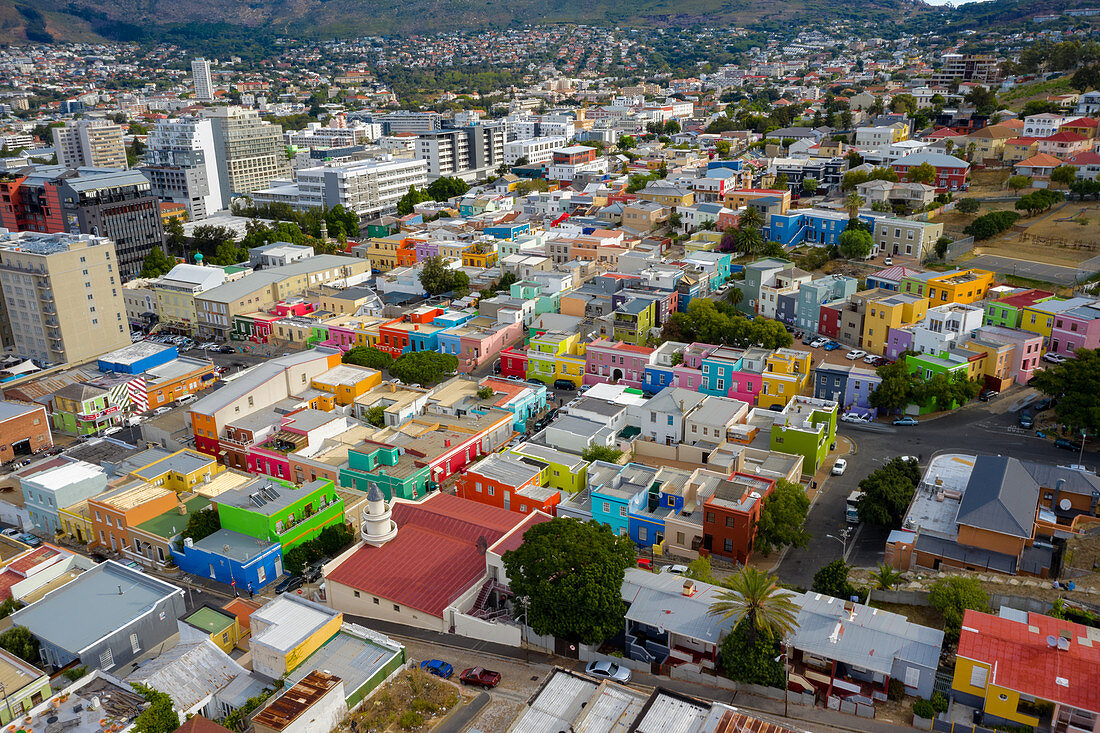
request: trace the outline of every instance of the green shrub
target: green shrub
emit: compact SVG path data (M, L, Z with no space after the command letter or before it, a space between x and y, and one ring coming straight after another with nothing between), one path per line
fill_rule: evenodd
M902 680L895 678L891 678L888 687L888 699L892 701L899 701L903 699L905 695L905 687Z
M942 713L947 711L949 706L949 701L945 694L941 692L934 692L931 698L931 705L936 713Z
M932 703L928 700L924 699L919 699L913 703L913 711L914 715L921 718L930 719L934 717L936 713Z
M412 711L405 711L398 719L398 725L403 730L414 730L420 728L424 722L423 714Z

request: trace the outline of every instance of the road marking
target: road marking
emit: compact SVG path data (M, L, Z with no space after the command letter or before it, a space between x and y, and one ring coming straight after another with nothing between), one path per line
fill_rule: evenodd
M858 524L855 532L851 539L851 544L846 547L843 557L844 562L847 562L852 551L855 547L863 528L863 524L862 522Z

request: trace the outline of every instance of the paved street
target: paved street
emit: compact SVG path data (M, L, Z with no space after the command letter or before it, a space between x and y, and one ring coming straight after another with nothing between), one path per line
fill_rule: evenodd
M1035 391L1015 388L987 403L975 402L949 415L921 422L919 426L901 427L878 423L868 428L840 423L839 433L853 442L852 454L846 455L848 466L844 476L829 478L808 517L807 526L812 538L807 548L789 551L778 568L778 574L783 581L800 587L810 587L814 573L822 566L841 556L842 547L840 542L827 538L827 534L837 535L847 527L844 518L845 501L849 493L857 488L859 481L891 458L901 455L917 455L923 468L934 453L949 450L981 451L1046 462L1075 463L1078 455L1054 448L1050 441L1036 437L1035 432L1017 428L1015 408L1033 395ZM848 542L848 561L856 567L871 567L882 560L886 531L860 524L853 539ZM1083 463L1093 469L1098 462L1095 453L1085 452Z
M969 267L982 268L993 271L1001 275L1014 275L1031 278L1062 285L1072 285L1078 277L1078 272L1076 268L1012 258L990 255L980 255L964 263Z

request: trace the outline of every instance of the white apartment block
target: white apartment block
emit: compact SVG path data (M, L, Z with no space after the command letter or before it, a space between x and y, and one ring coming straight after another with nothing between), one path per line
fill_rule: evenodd
M1025 117L1024 122L1024 127L1021 136L1028 137L1047 137L1056 134L1061 126L1068 120L1065 116L1048 113L1044 113Z
M211 63L200 57L192 60L192 72L196 99L200 101L212 101L214 97L214 91L211 73Z
M290 168L280 126L263 121L256 111L233 106L223 107L219 106L205 111L205 116L211 121L214 139L223 204L229 205L234 194L245 194L269 186L272 180L289 176Z
M439 130L418 135L416 146L416 158L427 163L429 180L447 176L458 177L468 181L472 181L489 176L504 160L505 128L496 124L486 124Z
M515 165L520 158L526 158L529 164L535 164L549 161L552 157L552 150L566 146L566 138L558 136L549 136L517 140L504 144L504 161L509 165Z
M68 168L92 167L99 168L128 169L128 164L123 137L122 127L104 120L82 119L66 122L64 127L53 128L53 137L58 164Z
M140 170L150 179L153 194L161 200L186 205L190 221L201 220L225 207L211 120L198 117L182 117L160 121L152 128L147 137L147 148L144 165Z
M303 149L308 148L337 148L368 144L382 137L382 125L378 123L368 123L356 122L344 127L323 126L319 123L309 123L306 129L295 131L287 131L284 136L287 144Z

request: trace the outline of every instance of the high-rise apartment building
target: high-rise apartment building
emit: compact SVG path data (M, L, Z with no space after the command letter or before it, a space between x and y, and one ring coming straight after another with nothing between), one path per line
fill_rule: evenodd
M427 163L422 160L400 159L380 159L327 164L297 171L297 182L252 192L251 197L255 203L286 203L298 209L343 206L365 219L396 212L398 200L408 192L410 186L423 187L427 181ZM345 232L349 236L357 236L359 232Z
M289 176L290 168L280 126L262 120L256 111L240 107L228 106L207 110L204 115L211 121L223 204L228 207L234 194L243 194L267 187L273 179Z
M214 98L214 89L212 79L210 62L200 57L192 60L192 69L195 93L195 98L199 101L212 101Z
M6 205L0 207L0 225L10 230L22 231L83 233L109 237L115 244L118 259L114 266L123 280L137 275L145 258L154 247L162 246L163 231L158 202L146 177L138 171L84 168L77 171L58 166L40 166L32 170L0 175L0 192Z
M956 81L994 82L1000 78L998 62L994 56L982 54L969 54L947 53L942 58L943 66L932 74L931 82L933 86L944 86Z
M0 288L12 329L14 352L44 363L82 362L131 343L114 243L106 237L64 233L48 234L29 232L14 233L0 230Z
M65 127L53 127L53 137L58 164L68 168L78 168L85 167L127 169L128 164L121 126L104 120L81 119L66 122Z
M419 134L416 144L416 157L427 162L429 180L447 176L457 177L470 181L490 175L504 160L505 128L498 124L479 124L456 128L450 128Z
M200 220L224 208L211 120L197 117L182 117L158 122L148 133L145 163L140 169L150 180L153 194L160 200L186 205L190 221Z

